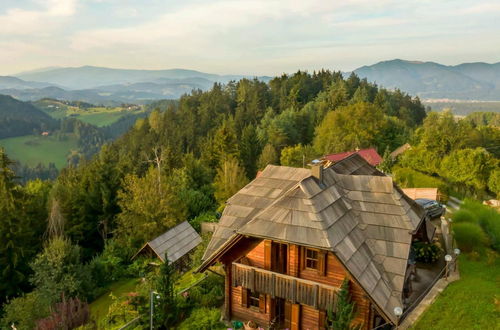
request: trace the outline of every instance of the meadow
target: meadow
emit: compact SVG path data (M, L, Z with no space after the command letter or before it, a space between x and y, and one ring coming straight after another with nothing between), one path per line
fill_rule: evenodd
M104 107L98 106L84 107L80 107L53 100L41 100L34 103L37 107L55 119L74 118L98 127L108 126L114 123L127 114L135 114L145 111L141 108L136 106L126 107Z
M39 163L46 165L53 162L59 170L67 165L67 157L70 151L77 149L77 138L71 135L67 135L65 139L61 141L54 136L29 135L18 137L2 139L0 141L0 146L4 147L7 153L11 159L21 162L24 165L35 166Z

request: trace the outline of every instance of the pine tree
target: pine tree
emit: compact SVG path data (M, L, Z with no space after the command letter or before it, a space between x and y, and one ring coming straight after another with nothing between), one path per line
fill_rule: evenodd
M161 328L170 329L177 321L177 305L174 285L176 280L175 277L175 269L169 261L166 253L164 258L165 262L160 267L160 273L157 279L156 287L159 298L154 297L152 301L156 301L155 309L156 307L155 317L155 325Z
M245 127L243 131L239 147L240 151L240 159L245 169L246 174L249 179L253 179L255 177L257 170L257 160L259 156L261 150L260 145L255 128L254 126L250 125Z
M351 301L351 297L349 291L349 280L345 278L337 295L337 307L335 312L331 309L328 311L329 327L327 327L331 330L358 330L362 328L362 324L352 325L352 322L356 316L355 303Z

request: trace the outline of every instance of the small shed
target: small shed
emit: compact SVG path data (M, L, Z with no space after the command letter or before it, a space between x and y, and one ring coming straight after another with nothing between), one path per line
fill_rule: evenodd
M201 243L202 239L188 221L185 221L180 224L172 228L163 234L148 242L132 257L134 258L139 255L147 255L152 257L157 256L163 263L166 252L170 263L175 265L176 268L182 268L185 266L189 253L197 246Z

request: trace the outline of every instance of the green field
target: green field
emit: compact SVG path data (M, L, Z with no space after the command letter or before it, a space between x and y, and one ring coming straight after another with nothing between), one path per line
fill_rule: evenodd
M65 104L65 103L52 100L41 100L34 103L37 107L52 117L56 119L71 118L75 118L87 123L100 127L110 125L117 121L122 117L128 114L135 114L145 111L140 107L126 107L128 108L120 107L92 107L84 109L78 107Z
M77 141L76 137L69 135L67 137L64 141L59 141L53 136L41 136L29 135L19 137L0 139L0 146L4 147L7 153L11 159L21 162L24 165L35 166L39 163L46 165L53 162L59 170L67 165L67 157L70 151L77 149Z
M469 260L467 256L462 255L459 260L459 264L461 279L450 284L424 314L422 317L412 329L424 330L430 329L500 329L500 263L497 256L494 260L490 254L490 260L476 261Z

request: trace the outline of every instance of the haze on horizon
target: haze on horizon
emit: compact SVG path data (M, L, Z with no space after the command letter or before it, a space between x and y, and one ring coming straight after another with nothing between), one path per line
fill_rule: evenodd
M241 74L272 75L304 69L310 70L327 68L347 71L383 60L398 58L411 60L432 61L450 65L466 62L482 61L491 63L500 61L500 3L493 1L450 0L442 1L414 0L409 1L387 0L298 1L270 0L188 0L184 1L146 0L2 0L0 7L0 76L43 67L92 65L118 68L149 69L183 68L223 74Z

